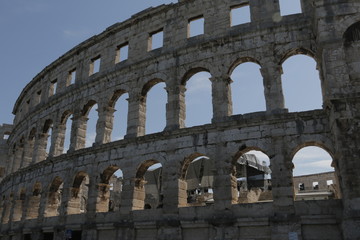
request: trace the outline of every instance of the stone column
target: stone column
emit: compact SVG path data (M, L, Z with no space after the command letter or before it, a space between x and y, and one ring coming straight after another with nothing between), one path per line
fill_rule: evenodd
M86 219L89 219L90 222L95 218L97 210L97 204L98 190L97 179L98 179L96 175L89 175L89 182L88 195L88 199L86 209ZM93 172L95 172L94 169Z
M56 127L54 127L52 134L53 143L50 149L49 156L57 156L62 154L63 153L65 137L66 125L61 123L58 123Z
M113 129L113 125L114 115L115 109L112 107L107 106L99 108L99 117L97 122L96 131L96 136L95 143L97 144L101 144L111 142L111 134Z
M69 151L74 151L85 147L86 139L86 131L88 118L85 116L81 115L81 111L75 115L73 119L71 132L70 145Z
M32 161L34 145L34 139L29 139L25 142L24 149L23 160L21 166L22 168L30 165Z
M270 159L270 163L272 174L272 189L273 203L274 215L271 219L272 233L272 239L288 239L288 232L296 232L299 226L295 217L294 196L293 182L292 178L293 176L292 172L293 166L292 160L287 149L287 140L280 138L272 138L272 148L273 152L269 153Z
M226 151L222 144L217 144L213 150L213 154L207 156L213 159L215 164L214 175L214 199L215 209L221 211L230 208L232 204L237 204L237 184L235 176L233 176L231 172L232 166L232 161L228 161L231 157Z
M187 184L185 180L180 179L179 172L181 168L179 157L175 152L167 152L166 156L167 160L162 167L167 170L162 172L162 186L163 202L162 200L164 214L170 215L173 214L178 214L178 206L187 206Z
M185 93L186 89L184 85L178 85L169 87L166 88L168 95L168 101L166 105L166 111L167 125L165 129L166 130L172 130L182 128L186 127L185 126L185 116L186 112L185 99Z
M284 103L284 99L282 87L281 77L282 71L282 67L276 64L274 59L269 59L266 64L263 65L260 70L263 77L264 93L265 93L266 107L267 112L274 112L283 110L285 108Z
M37 163L41 161L45 160L47 155L46 150L47 138L50 136L46 133L42 133L38 134L36 139L35 140L33 158L33 163Z
M123 179L123 182L121 196L121 205L120 210L119 208L121 214L128 214L132 211L133 201L133 195L135 183L136 182L132 179Z
M228 75L224 76L212 77L210 79L212 83L212 95L213 113L213 117L212 122L217 122L222 121L227 117L231 115L232 115L232 107L231 90L230 85L232 81L230 77Z
M143 136L145 133L146 110L146 97L139 95L133 95L129 97L128 112L128 116L127 133L125 137L126 138L131 138L141 136Z
M135 178L134 181L133 195L132 204L132 210L140 210L144 209L144 208L145 202L144 204L145 196L145 187L146 181L142 178Z
M97 190L96 207L96 211L99 212L108 212L109 210L109 209L110 189L110 185L106 183L100 183L98 184L97 185Z

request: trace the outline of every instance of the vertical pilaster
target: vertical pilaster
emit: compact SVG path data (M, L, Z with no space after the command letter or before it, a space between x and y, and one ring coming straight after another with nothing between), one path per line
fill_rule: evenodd
M166 130L172 130L182 128L185 126L185 93L186 89L184 85L174 85L176 86L167 87L168 99L168 101L166 105L166 111L167 125L165 129Z
M70 146L69 151L74 151L85 147L86 139L86 131L88 118L85 116L83 116L80 112L75 115L73 119L72 126L70 142Z
M50 148L49 157L61 155L63 153L65 136L66 127L64 124L58 123L54 129L52 133L53 143Z
M47 138L50 136L46 133L40 133L39 135L38 133L36 140L35 139L33 158L33 163L37 163L46 159L46 150Z
M126 138L130 138L134 137L143 136L145 133L146 110L146 97L139 95L131 95L129 98L128 112L128 116L127 133L125 137Z
M210 78L210 79L212 83L212 91L213 117L212 122L215 122L222 121L227 117L231 115L232 115L232 107L231 90L230 86L231 82L232 81L228 75L224 76L214 77Z
M263 65L260 70L263 77L264 93L265 93L266 107L267 112L272 112L281 110L285 108L284 103L284 98L282 88L281 76L282 72L282 68L274 62L276 60L272 59L269 59L267 64Z
M97 144L101 144L111 142L111 135L113 127L114 114L115 110L113 107L106 106L104 107L99 108L99 117L97 122L96 131L96 136L95 143Z
M26 167L30 165L32 161L33 152L34 146L34 139L29 139L25 142L24 149L23 160L21 166L22 167Z

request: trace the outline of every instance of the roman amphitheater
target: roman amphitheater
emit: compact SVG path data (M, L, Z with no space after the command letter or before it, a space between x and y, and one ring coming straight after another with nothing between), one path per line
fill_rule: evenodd
M1 239L85 239L89 240L120 239L208 239L279 240L360 239L360 0L301 0L302 12L295 14L281 16L279 0L179 0L178 3L150 8L136 14L126 21L112 25L103 32L81 43L47 66L24 87L13 108L14 123L0 125L0 187ZM310 56L316 61L319 72L322 92L322 108L301 112L291 112L285 108L282 84L282 65L288 58L299 54ZM330 153L335 171L333 186L337 187L336 196L323 199L302 200L295 197L298 183L304 188L305 180L293 179L293 156L305 146L318 146ZM237 65L251 61L261 66L266 111L233 115L230 75ZM185 127L186 109L185 102L187 81L201 70L211 74L213 116L209 124L191 127ZM166 111L166 126L162 132L145 135L147 94L157 83L165 83L167 96ZM116 101L124 94L128 94L127 129L124 139L111 141ZM89 110L97 103L96 141L89 147L85 146ZM235 9L244 9L250 12L250 21L233 26L230 13ZM204 32L196 37L189 33L190 23L199 19L204 20ZM265 166L255 157L247 153L252 150L261 151L270 157L270 166ZM160 33L164 36L162 46L154 48L153 38ZM72 123L70 137L65 133L68 120ZM121 58L123 49L128 49L128 59ZM67 136L70 140L70 147L63 146ZM263 176L271 174L271 182ZM113 174L121 169L121 174Z

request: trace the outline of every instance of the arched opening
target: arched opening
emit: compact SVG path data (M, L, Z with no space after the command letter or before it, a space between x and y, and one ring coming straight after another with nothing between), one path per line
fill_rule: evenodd
M249 148L243 151L242 151L235 156L233 164L232 172L233 190L232 188L233 198L233 204L244 203L268 202L273 200L272 195L271 174L270 165L270 161L269 157L258 148Z
M100 176L101 180L98 186L98 195L96 209L97 212L108 212L119 211L121 204L121 197L123 182L123 173L118 166L113 165L106 168Z
M166 87L165 83L159 79L154 79L146 84L143 88L142 92L143 100L143 106L146 112L146 117L145 134L149 134L163 131L166 125L166 113L167 93L165 89Z
M134 192L133 197L133 210L150 209L162 208L163 204L162 183L162 164L155 160L148 160L141 164L139 167L136 175Z
M186 83L185 101L186 115L185 122L185 126L188 127L196 126L210 123L213 116L212 97L212 84L210 80L211 77L210 72L204 69L194 69L186 74L183 82L184 86Z
M69 149L70 147L71 131L73 119L73 115L71 111L66 111L63 115L61 121L61 125L63 128L58 130L62 132L60 133L63 134L62 140L61 140L59 148L62 149L61 153L66 153Z
M239 65L232 71L231 76L232 82L231 86L233 110L233 114L241 114L260 111L266 111L266 105L264 93L263 78L260 71L260 67L257 63L253 62L244 62Z
M43 135L45 139L45 157L41 160L45 160L47 157L49 155L52 142L51 143L52 137L53 121L49 119L47 121L46 119L43 130Z
M84 124L86 130L85 139L85 147L90 147L95 143L96 135L96 131L98 116L98 111L97 113L98 106L96 102L94 101L89 101L87 105L84 107L83 114L87 119L85 119L86 121Z
M358 22L353 24L352 24L345 32L343 36L344 41L345 45L346 46L347 46L354 42L360 41L360 22Z
M179 203L179 207L192 206L203 206L210 205L214 203L213 193L214 171L215 171L214 160L206 156L196 153L185 159L182 169L182 175L180 180L179 189L179 196L181 197Z
M58 216L59 214L59 210L61 203L62 199L63 183L62 179L59 177L55 177L50 186L49 189L46 206L45 213L45 217L49 217Z
M76 174L72 187L70 190L70 199L68 203L67 209L67 213L68 215L85 213L86 211L87 204L88 200L88 195L89 177L87 173L83 172L80 172Z
M360 62L360 22L357 22L350 26L345 32L343 37L344 41L345 60L346 60L347 65L349 74L349 78L352 83L351 84L352 91L358 91L358 86L360 85L360 70L359 66ZM354 88L355 85L357 88Z
M128 109L128 101L129 95L125 91L121 90L115 92L111 101L109 105L110 107L114 108L114 112L113 114L112 121L109 125L112 130L111 141L115 141L123 139L126 134L127 129Z
M320 77L319 73L317 69L317 64L315 60L311 57L304 55L296 55L289 58L282 64L283 72L282 79L282 83L285 101L285 107L289 109L290 112L304 111L318 109L322 109L322 94Z
M293 158L294 169L293 170L293 177L294 197L295 201L300 200L313 200L336 199L341 198L341 194L336 171L333 166L333 160L331 156L327 151L320 147L308 145L307 146L300 148L296 153Z
M12 220L15 221L21 221L23 212L23 205L25 200L26 194L26 193L25 189L21 189L19 192L19 194L15 200L15 202L13 210L13 215Z
M39 208L40 204L42 187L41 188L41 183L37 182L38 183L35 183L32 191L32 195L30 196L29 197L28 207L26 213L26 219L34 219L38 218L39 212Z

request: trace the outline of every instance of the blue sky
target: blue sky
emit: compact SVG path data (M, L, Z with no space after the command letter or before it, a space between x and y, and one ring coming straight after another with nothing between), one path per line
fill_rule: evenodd
M14 103L25 85L44 68L73 47L92 36L100 33L113 24L128 19L134 14L149 7L178 1L164 0L137 0L129 1L109 0L105 1L93 0L79 0L75 1L65 0L60 1L38 0L14 0L8 1L2 0L0 4L0 69L1 73L0 104L0 123L11 123L13 119L12 110ZM305 56L294 56L283 64L284 73L282 77L286 106L291 111L301 111L321 108L321 93L315 60ZM248 63L237 67L231 76L233 80L232 89L234 108L234 114L245 113L265 110L265 103L263 97L262 79L257 65ZM211 122L212 109L211 105L204 105L203 102L211 102L211 86L208 73L199 73L191 78L187 84L186 101L192 103L187 105L187 113L186 126L193 126ZM163 84L155 86L148 94L147 102L148 112L156 112L156 114L150 114L146 125L147 133L162 131L165 126L165 111L166 95ZM281 0L281 13L284 15L297 12L299 7L299 0ZM320 168L329 165L329 156L319 156L318 151L310 152L310 159L314 159ZM126 119L121 119L114 130L113 139L121 139L124 134ZM125 97L120 99L118 109L125 109ZM312 84L316 82L315 87L309 87L308 83ZM115 114L127 114L119 110ZM298 70L301 64L302 68L301 74ZM87 134L94 137L94 132ZM89 122L89 126L96 124ZM87 140L91 144L92 138ZM310 97L303 99L305 95ZM304 155L309 156L309 152Z

